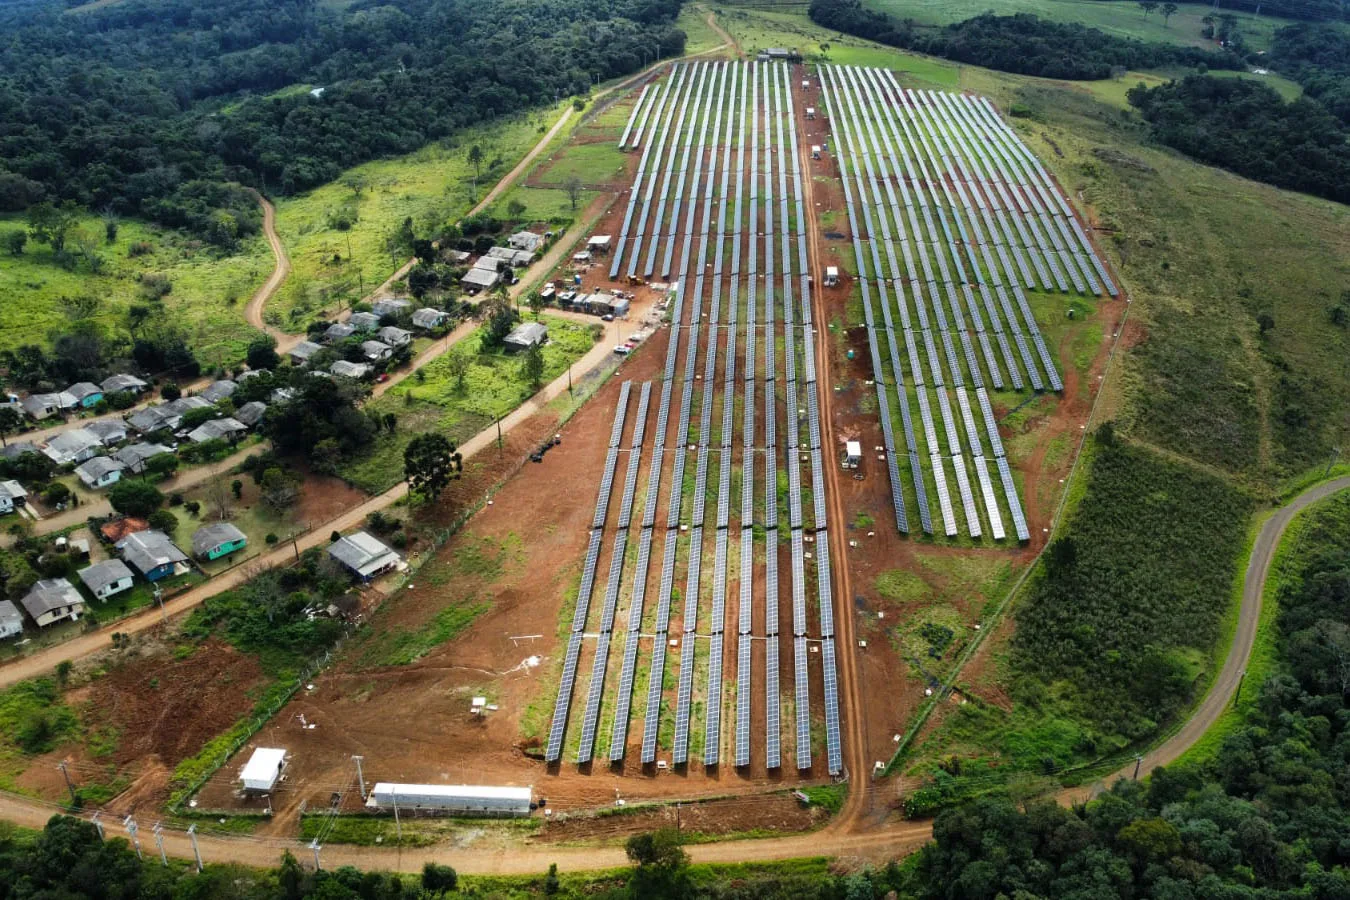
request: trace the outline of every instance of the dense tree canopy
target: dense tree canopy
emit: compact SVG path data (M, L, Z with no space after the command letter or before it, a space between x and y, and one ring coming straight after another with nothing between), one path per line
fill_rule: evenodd
M379 156L409 152L465 126L588 89L592 83L636 70L659 48L664 56L682 52L685 35L672 27L678 0L403 0L335 6L300 0L131 0L73 14L56 2L0 4L0 210L20 210L43 200L69 200L94 209L146 216L226 247L261 227L255 199L240 184L283 193L303 190L334 179L343 169Z

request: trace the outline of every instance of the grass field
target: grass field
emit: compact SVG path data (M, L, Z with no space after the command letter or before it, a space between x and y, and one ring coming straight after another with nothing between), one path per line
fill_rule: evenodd
M243 309L254 289L263 282L272 269L272 258L261 235L246 241L237 253L223 255L177 232L130 220L120 220L116 241L106 243L102 218L85 216L76 228L97 238L97 253L103 260L103 271L94 275L84 262L71 271L58 264L49 248L31 241L20 256L0 252L0 349L31 343L46 344L50 333L70 320L61 298L91 297L99 302L95 317L109 331L122 331L126 309L133 304L161 304L167 317L187 330L189 341L205 364L230 364L242 359L248 340L257 333L244 322ZM161 301L148 301L140 280L149 275L164 276L172 287ZM26 229L26 220L19 216L0 216L0 234ZM134 258L127 253L132 244L148 244L152 251Z
M1215 43L1201 36L1202 17L1217 14L1209 4L1179 4L1179 11L1166 22L1159 12L1146 15L1137 3L1126 0L941 0L865 0L864 6L888 13L898 19L911 19L920 24L943 25L964 20L991 11L999 15L1030 13L1051 21L1074 23L1092 27L1118 37L1213 48ZM1252 49L1268 49L1273 31L1291 22L1275 17L1227 11L1236 16L1239 29Z
M559 104L462 132L403 157L372 162L352 169L334 182L297 197L283 199L277 203L277 227L294 266L290 277L266 309L267 320L287 329L297 328L338 302L348 302L381 283L405 261L387 250L386 239L410 216L420 234L463 216L538 140L554 124L563 107ZM474 190L474 170L466 155L473 145L481 146L486 158ZM527 216L548 218L540 202L527 198Z

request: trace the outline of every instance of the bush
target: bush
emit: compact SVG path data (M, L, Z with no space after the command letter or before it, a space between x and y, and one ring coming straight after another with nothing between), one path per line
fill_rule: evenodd
M155 511L150 514L147 520L152 527L163 532L168 535L172 536L176 530L179 520L173 513L166 509L161 509Z
M111 487L108 493L108 499L113 508L124 515L146 519L151 513L160 508L164 501L164 496L154 485L141 480L129 479L119 481Z

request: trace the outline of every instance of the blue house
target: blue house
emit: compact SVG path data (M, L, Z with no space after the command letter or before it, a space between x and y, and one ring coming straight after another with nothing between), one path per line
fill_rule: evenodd
M86 409L94 407L102 400L104 395L102 390L98 385L88 382L82 382L70 386L66 392L74 397L79 407Z
M118 550L122 552L123 559L144 576L147 581L153 582L172 576L178 564L187 561L188 557L161 531L144 531L128 535L115 545Z

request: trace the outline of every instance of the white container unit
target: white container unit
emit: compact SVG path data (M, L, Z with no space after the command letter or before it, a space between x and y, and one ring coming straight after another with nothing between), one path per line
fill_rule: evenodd
M529 816L533 790L528 787L461 785L401 784L380 782L374 786L367 802L368 807L391 813L396 805L400 812L422 812L472 816Z

